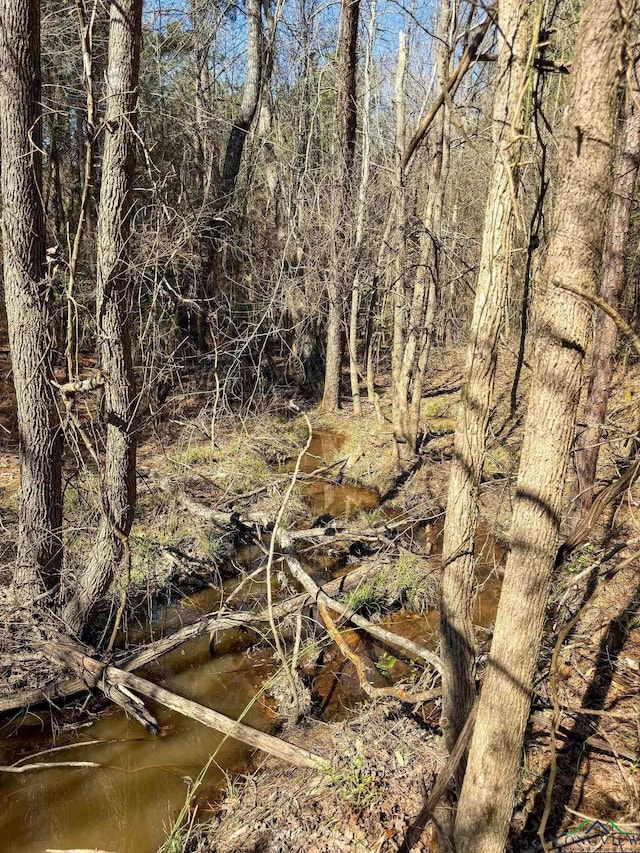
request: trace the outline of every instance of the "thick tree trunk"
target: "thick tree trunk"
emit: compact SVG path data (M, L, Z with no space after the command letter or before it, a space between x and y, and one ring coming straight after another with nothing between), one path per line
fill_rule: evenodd
M340 180L337 204L338 227L332 250L332 261L327 284L328 304L325 374L322 407L329 411L336 411L340 405L340 386L343 351L343 303L347 278L344 263L350 241L349 234L351 212L349 208L353 189L353 177L356 141L357 100L356 96L357 42L360 0L342 0L341 23L337 54L338 75L337 128L340 157Z
M127 538L132 524L136 490L136 457L135 406L130 334L131 280L127 249L133 200L132 191L135 163L138 76L140 51L142 0L111 0L104 146L98 221L97 293L96 300L99 363L105 378L102 412L106 428L106 444L102 485L103 516L87 566L77 581L75 593L66 610L65 617L71 630L81 631L90 619L93 609L110 584L115 572L129 562Z
M541 314L510 539L510 547L487 674L485 678L457 816L454 838L457 853L500 853L504 850L519 772L525 727L530 707L532 681L540 645L550 577L556 554L566 475L580 392L584 354L587 346L590 308L583 300L562 288L563 282L593 294L601 260L605 220L611 185L612 152L623 29L619 5L607 0L586 0L579 28L560 143L556 197L552 233L545 269L547 293L541 304Z
M50 282L46 273L44 214L42 188L42 150L40 44L40 0L1 0L0 8L0 133L2 152L1 176L4 289L20 439L20 467L21 489L16 565L13 579L16 595L25 603L58 581L61 558L61 525L62 521L61 472L62 437L51 384L51 360L52 326L50 320Z
M599 296L617 310L624 290L625 280L625 265L632 205L640 161L640 111L636 100L640 94L636 87L630 95L625 125L621 135L619 152L617 157L612 197L607 223L605 248ZM604 312L598 312L596 318L590 380L584 414L585 429L579 437L576 459L580 504L583 512L588 511L593 500L593 491L599 454L602 428L605 420L613 375L617 340L617 326Z
M474 576L474 548L478 494L484 459L488 426L491 413L496 368L498 335L503 322L510 273L512 237L514 226L514 196L517 191L519 154L524 133L524 93L530 68L531 35L528 18L529 0L501 0L498 16L499 51L493 121L494 156L484 223L482 248L467 355L465 376L450 477L443 546L444 571L441 602L441 642L444 665L442 723L447 749L452 749L471 709L475 695L475 645L472 615Z

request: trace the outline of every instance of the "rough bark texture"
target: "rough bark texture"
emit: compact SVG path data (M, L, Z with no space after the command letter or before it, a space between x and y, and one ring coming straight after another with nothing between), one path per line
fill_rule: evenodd
M85 570L77 580L77 588L65 614L68 625L73 631L81 631L85 626L95 605L108 587L116 570L128 560L128 547L125 541L131 528L136 492L136 452L134 383L131 358L130 317L131 290L127 248L133 199L132 190L135 162L138 72L140 51L142 0L111 0L110 11L109 55L107 74L107 101L98 224L97 290L96 301L99 363L105 378L102 414L106 427L106 444L102 482L103 517Z
M25 602L58 580L61 557L61 481L60 474L62 439L51 384L51 329L49 309L50 284L45 265L45 237L42 192L42 131L40 101L40 0L3 0L0 4L0 112L2 219L4 285L14 385L16 394L20 442L21 497L14 588L19 598Z
M621 135L616 165L612 199L607 222L605 247L599 296L617 310L624 290L625 280L625 263L633 197L640 163L640 113L636 100L640 95L637 85L628 103L626 122ZM579 437L576 461L581 507L584 513L591 507L602 432L605 420L614 368L617 339L617 327L613 320L601 311L596 318L590 380L584 414L585 429Z
M511 531L511 544L499 606L488 671L483 686L457 817L454 837L457 853L500 853L504 851L520 766L524 732L530 706L531 688L542 632L549 582L556 554L565 480L580 391L582 364L587 343L590 310L585 302L557 285L564 282L593 294L600 264L605 220L611 184L612 149L623 32L619 6L607 0L587 0L583 9L572 66L568 100L561 135L553 228L545 269L547 291L542 305L534 368Z
M405 269L406 263L406 211L405 178L402 160L405 145L406 127L406 115L405 92L407 61L406 33L400 31L399 39L394 92L395 118L395 197L394 211L395 215L395 231L394 240L395 262L393 266L395 277L393 287L393 333L392 356L392 382L395 389L399 375L404 344L406 317Z
M359 371L357 354L358 322L360 303L361 280L358 265L363 246L366 206L370 169L371 136L370 132L371 106L373 84L371 68L375 36L377 11L376 0L371 1L367 45L364 62L363 82L362 131L362 161L360 182L358 191L355 245L355 255L356 269L352 284L349 329L349 354L350 382L354 413L357 417L362 414L359 385Z
M340 385L343 349L343 338L342 327L346 274L342 263L348 243L347 220L351 213L349 208L352 195L353 174L356 140L357 101L356 97L357 41L360 0L342 0L341 25L337 51L338 79L337 122L340 163L340 184L338 190L338 226L333 253L332 268L327 281L328 307L325 365L325 375L322 407L329 411L336 411L340 405Z
M498 76L493 115L494 157L485 214L482 249L467 355L465 381L455 438L455 446L450 478L443 546L444 571L441 606L441 641L445 671L442 714L442 724L448 750L453 748L474 701L475 689L475 644L472 619L474 575L474 549L478 494L484 459L488 426L492 407L499 332L503 322L509 282L514 217L514 197L518 183L518 161L524 129L524 91L527 81L531 33L528 17L529 0L504 0L499 7L498 32L499 43Z

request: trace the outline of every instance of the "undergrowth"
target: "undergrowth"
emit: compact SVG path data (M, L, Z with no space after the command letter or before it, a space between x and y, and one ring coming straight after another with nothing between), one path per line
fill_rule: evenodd
M396 559L384 565L373 579L365 582L347 595L346 602L351 609L365 615L388 610L398 606L405 606L412 611L421 613L435 604L438 586L438 581L434 572L423 559L416 555L406 552Z

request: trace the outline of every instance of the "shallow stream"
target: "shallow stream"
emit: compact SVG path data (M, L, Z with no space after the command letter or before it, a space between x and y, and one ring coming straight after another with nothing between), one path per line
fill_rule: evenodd
M119 711L108 711L89 725L76 726L67 712L52 717L46 709L13 719L0 728L0 764L7 765L29 755L28 762L95 762L99 767L63 767L0 775L0 853L44 853L48 850L95 849L117 853L156 853L184 802L190 781L195 779L212 754L216 755L198 796L201 815L206 816L207 802L218 798L220 790L226 786L227 773L247 766L251 750L185 717L149 703L161 727L161 736L153 737ZM168 654L140 673L179 694L237 719L266 731L273 725L274 714L261 689L276 667L268 647L210 653L207 635ZM305 483L304 492L314 515L346 516L377 505L377 495L369 490L328 482L331 472ZM499 582L491 570L503 555L485 533L478 541L480 581L485 581L475 610L478 624L487 624L494 619ZM205 589L176 602L156 615L159 621L176 626L210 611L219 601L219 591ZM434 610L421 617L398 614L385 624L427 644L436 642L438 617ZM301 467L308 474L332 461L341 437L317 431ZM35 757L38 752L50 749L52 745L65 749ZM248 600L261 590L259 586L245 590ZM244 560L253 557L247 548Z

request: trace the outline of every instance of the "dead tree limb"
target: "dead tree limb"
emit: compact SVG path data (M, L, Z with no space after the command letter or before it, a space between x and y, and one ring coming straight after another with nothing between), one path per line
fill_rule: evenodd
M178 695L149 681L117 667L102 663L86 655L82 649L65 641L47 643L44 650L47 655L69 666L83 678L89 687L97 687L132 714L150 730L157 732L157 725L138 697L134 693L142 694L165 706L206 726L231 737L255 749L259 749L297 766L321 770L327 766L325 760L303 749L245 725L222 714Z
M342 637L328 611L328 607L324 601L319 601L319 612L331 637L338 647L345 658L349 660L355 667L361 688L369 698L394 698L406 703L417 704L432 700L441 695L441 689L436 689L419 692L410 692L399 686L375 687L369 683L363 662L359 655L352 651Z
M248 627L253 624L265 623L269 620L266 612L236 611L229 610L206 615L196 622L183 628L135 653L126 655L118 660L117 665L126 671L132 671L148 664L183 644L204 634L236 627ZM87 684L83 679L75 677L43 688L19 692L0 698L0 714L45 702L53 702L59 699L64 699L87 690ZM369 577L377 570L371 566L366 568L356 569L347 576L331 581L322 588L330 595L354 588ZM305 592L275 606L274 612L279 619L309 604L312 598Z
M442 670L440 659L432 652L410 640L373 624L368 620L354 612L346 606L330 598L313 580L304 570L293 549L291 541L287 534L281 532L280 540L284 557L293 576L304 588L309 596L343 616L355 625L363 629L373 637L386 645L390 645L401 650L410 658L419 658L429 664L440 674Z
M447 96L452 97L456 92L465 75L477 57L480 46L493 20L493 15L487 9L487 16L479 26L475 34L467 46L458 64L450 76L445 82L441 92L429 111L420 122L408 144L402 158L402 168L406 170L413 156L420 145L439 111L446 102Z

